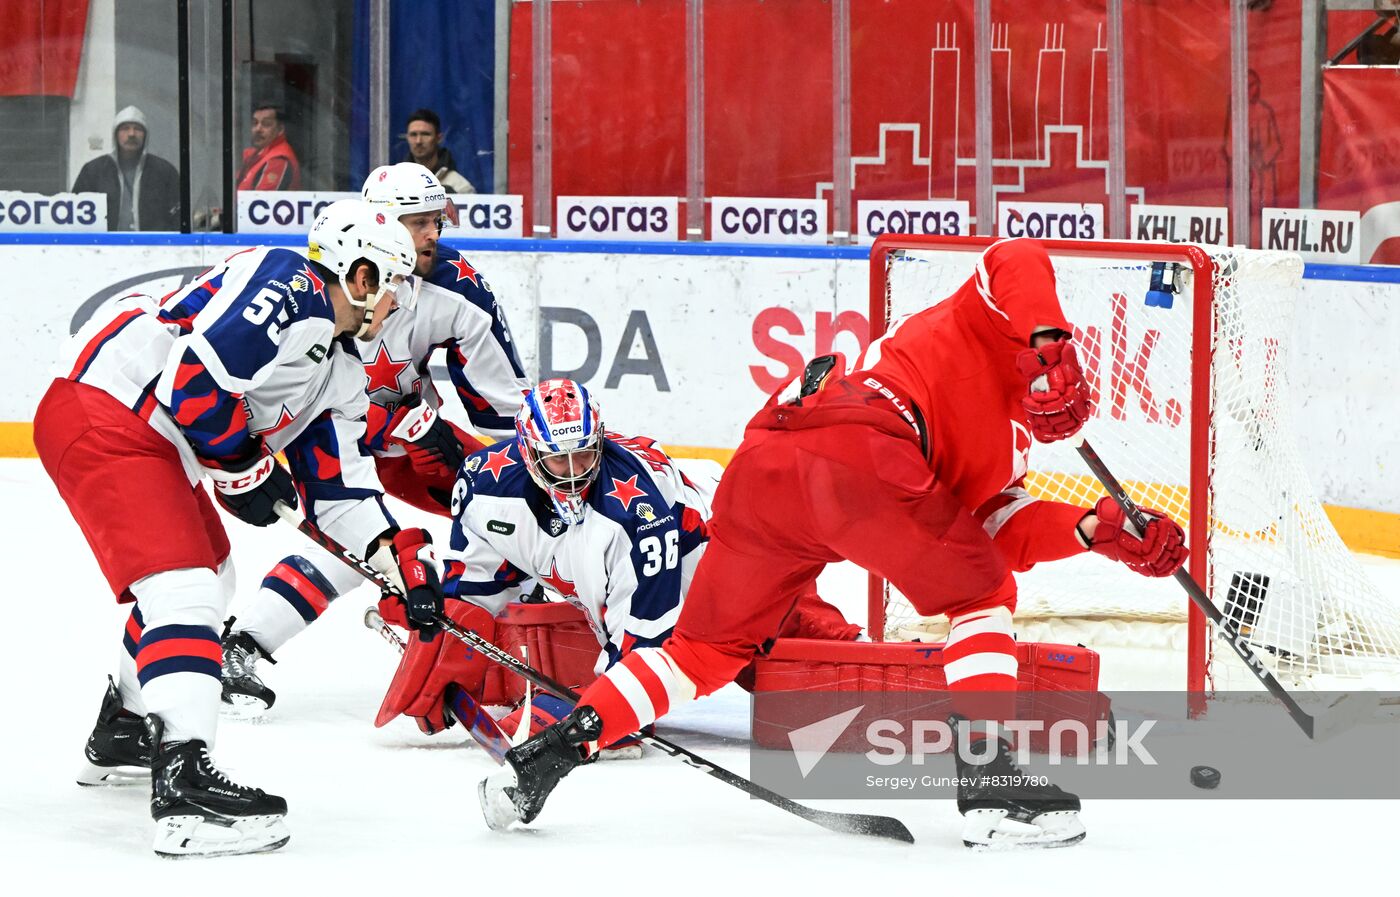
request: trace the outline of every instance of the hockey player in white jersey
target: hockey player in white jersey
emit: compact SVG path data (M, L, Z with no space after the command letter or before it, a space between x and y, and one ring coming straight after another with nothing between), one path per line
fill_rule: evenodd
M494 619L529 577L583 611L602 647L595 673L610 667L634 648L659 646L671 632L706 544L716 477L687 474L651 439L604 432L598 406L584 386L569 379L551 379L531 391L516 418L517 439L470 455L454 490L451 551L444 555L445 614L490 640L495 632ZM487 661L450 637L439 634L431 641L411 639L376 721L380 726L401 713L415 718L425 732L434 733L448 725L443 706L447 689L454 684L473 694L481 687ZM784 635L852 639L860 632L811 590L804 595ZM537 696L529 709L534 730L568 713L568 705L549 696ZM390 621L402 613L388 602L380 611ZM503 722L506 732L515 731L520 712Z
M366 438L386 492L423 510L447 516L453 484L464 457L483 444L438 415L443 402L428 372L429 359L442 348L450 380L473 428L494 440L514 436L513 416L529 386L503 313L483 276L457 251L438 243L446 217L455 221L455 209L432 172L411 162L376 168L364 183L363 199L404 225L415 239L415 274L400 287L396 307L361 350L370 402ZM363 583L360 575L319 549L309 548L280 561L265 577L259 590L229 623L223 641L225 714L241 718L260 718L275 701L275 694L258 676L257 664L315 621L334 599Z
M334 203L322 212L309 234L307 254L279 248L253 248L237 253L159 303L143 295L120 299L72 338L35 416L35 444L42 462L82 530L118 602L134 602L125 632L118 685L110 683L86 751L81 784L116 783L123 774L150 769L156 853L174 856L244 853L277 848L287 841L285 800L229 781L210 760L220 704L220 624L234 584L226 533L200 481L208 478L224 510L255 526L276 522L276 503L298 506L335 538L366 552L387 575L399 576L396 554L430 554L421 530L400 532L385 508L373 464L359 452L367 404L354 338L371 335L393 299L393 284L413 270L413 244L405 228L359 200ZM431 584L413 581L412 621L425 626L435 611ZM285 451L291 473L274 459Z

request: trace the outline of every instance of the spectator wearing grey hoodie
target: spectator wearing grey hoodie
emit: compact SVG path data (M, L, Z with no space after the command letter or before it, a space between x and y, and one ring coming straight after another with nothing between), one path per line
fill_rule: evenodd
M176 168L167 161L146 151L147 131L145 114L133 104L118 112L114 120L114 150L83 165L71 192L99 192L107 194L108 231L179 231L179 176Z

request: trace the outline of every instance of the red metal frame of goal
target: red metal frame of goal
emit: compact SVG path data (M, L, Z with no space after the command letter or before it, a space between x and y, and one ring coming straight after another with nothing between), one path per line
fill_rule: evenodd
M1191 449L1188 546L1191 553L1188 571L1204 590L1208 581L1207 539L1209 526L1210 372L1214 265L1208 253L1198 245L1113 241L1040 240L1051 255L1177 262L1193 267L1193 321L1190 438ZM890 253L899 250L942 250L981 251L997 240L989 237L950 237L885 234L876 239L870 253L870 337L872 342L884 333L888 325L885 308L887 261ZM1205 692L1208 642L1206 617L1192 603L1188 612L1187 690L1198 695ZM869 636L880 642L884 636L883 579L872 572L868 577Z

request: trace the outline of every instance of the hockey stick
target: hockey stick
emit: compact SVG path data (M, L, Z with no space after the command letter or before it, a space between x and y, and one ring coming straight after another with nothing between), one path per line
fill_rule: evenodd
M1203 590L1183 567L1174 572L1174 577L1200 611L1208 617L1248 668L1270 694L1282 702L1292 718L1309 738L1315 738L1316 718L1303 709L1266 667L1232 621L1223 614L1207 596ZM1145 530L1149 521L1086 439L1081 439L1075 449L1094 475L1122 509L1139 536Z
M637 733L641 740L683 763L771 805L832 831L873 836L913 844L914 838L905 825L893 817L819 810L800 804L730 771L664 738L653 734ZM479 651L490 660L515 672L538 687L568 701L577 702L578 694L571 689L551 679L509 653L471 631L464 630L449 619L439 615L437 622L446 631ZM385 591L401 598L402 594L396 585L376 569L322 532L319 528L284 504L278 502L275 513L310 539Z
M513 746L495 721L466 690L452 683L446 690L446 696L452 716L462 723L474 740L499 764L504 764L504 754ZM374 607L368 607L365 612L363 620L366 627L377 632L401 654L407 649L405 643Z

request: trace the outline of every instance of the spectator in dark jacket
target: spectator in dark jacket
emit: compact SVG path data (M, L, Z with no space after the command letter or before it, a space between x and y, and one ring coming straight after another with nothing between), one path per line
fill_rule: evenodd
M94 159L84 165L73 185L72 192L98 192L107 194L107 219L109 231L174 231L179 229L179 176L176 168L167 161L146 151L147 131L145 114L136 106L128 106L117 113L114 123L114 148L112 152Z
M408 146L408 153L401 161L418 163L433 172L448 194L468 194L477 192L474 185L456 170L456 163L449 150L442 146L443 135L439 117L432 109L418 109L409 115L405 136Z

